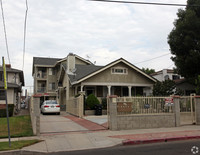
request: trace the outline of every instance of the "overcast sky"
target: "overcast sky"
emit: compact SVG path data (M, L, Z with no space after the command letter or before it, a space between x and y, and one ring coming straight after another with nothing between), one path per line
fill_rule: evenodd
M113 3L95 2L84 0L28 0L29 11L28 9L25 62L24 73L26 86L33 86L32 69L32 63L33 57L50 57L63 58L67 56L69 51L87 59L87 54L90 58L90 61L94 62L95 60L97 65L105 65L117 59L122 57L138 67L152 68L157 71L162 69L175 67L170 59L171 56L167 42L167 37L173 27L173 21L177 18L176 13L180 7L144 5ZM3 4L6 27L10 57L12 67L18 69L22 70L23 46L23 34L25 11L26 9L25 0L2 0ZM2 19L0 15L0 50L1 56L4 56L7 64L8 60L6 49ZM186 4L186 0L146 0L148 2L176 3ZM165 54L165 56L149 61L137 63L160 56ZM144 2L144 0L136 0ZM2 65L2 61L0 58L0 62Z

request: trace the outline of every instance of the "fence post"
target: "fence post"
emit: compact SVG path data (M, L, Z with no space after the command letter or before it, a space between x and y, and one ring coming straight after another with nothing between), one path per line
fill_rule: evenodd
M108 104L108 126L110 130L118 130L117 117L117 96L113 95L114 96L109 96L108 101L109 101Z
M33 100L33 110L35 111L33 111L35 118L36 125L35 123L36 126L34 127L36 128L35 133L37 136L40 135L40 97L34 96L33 96L34 97Z
M78 104L79 108L79 117L82 118L83 116L83 111L84 107L83 109L84 105L84 99L82 98L84 98L83 94L81 94L78 99L79 99L79 103L78 101L79 105Z
M180 100L180 96L173 96L174 103L174 107L175 119L175 125L176 127L180 126L180 102L179 104Z
M199 125L200 125L200 96L195 96L195 104L196 108L195 106L195 112L196 124Z

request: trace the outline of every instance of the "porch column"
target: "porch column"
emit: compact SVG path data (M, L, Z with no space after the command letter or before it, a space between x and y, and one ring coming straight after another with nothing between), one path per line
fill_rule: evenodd
M83 92L83 87L85 86L81 85L81 92Z
M107 86L108 88L108 96L112 95L111 94L111 86Z
M77 86L75 86L75 95L78 94L77 90Z
M128 86L129 92L129 97L131 97L131 90L132 86Z

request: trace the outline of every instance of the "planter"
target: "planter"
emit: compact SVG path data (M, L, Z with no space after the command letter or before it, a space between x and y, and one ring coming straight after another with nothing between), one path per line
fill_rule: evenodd
M85 110L85 114L86 116L95 115L95 110ZM107 115L107 110L102 109L104 110L102 110L102 115Z
M95 115L95 110L85 110L85 115Z

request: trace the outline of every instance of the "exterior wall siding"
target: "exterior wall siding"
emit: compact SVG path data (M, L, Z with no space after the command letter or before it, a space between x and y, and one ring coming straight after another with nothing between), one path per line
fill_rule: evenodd
M84 81L85 82L91 82L106 83L104 82L111 83L129 83L146 84L152 84L154 83L147 78L145 78L142 74L135 71L126 65L122 63L121 63L114 66L113 67L127 68L128 70L128 74L112 74L111 72L111 68L109 68L102 72Z

